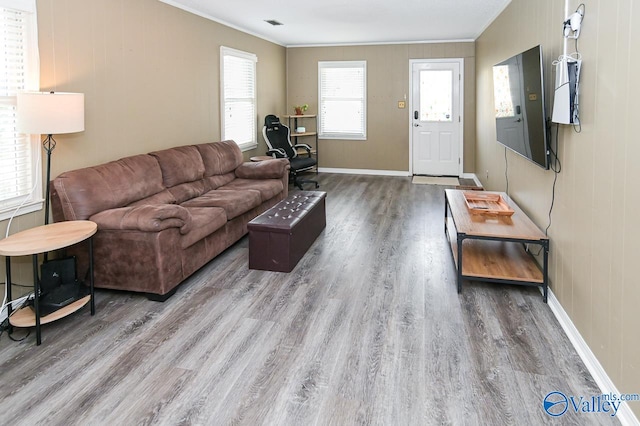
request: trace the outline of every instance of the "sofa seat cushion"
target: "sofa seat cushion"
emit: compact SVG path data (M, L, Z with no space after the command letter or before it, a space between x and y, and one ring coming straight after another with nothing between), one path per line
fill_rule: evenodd
M220 207L224 209L226 214L227 220L231 220L252 209L259 206L262 202L260 192L256 190L240 190L236 191L214 190L206 193L201 196L182 203L182 207Z
M227 221L225 210L218 207L185 207L191 215L192 221L192 226L189 232L183 235L181 239L181 245L183 249L189 247L219 229L226 225Z
M284 188L283 183L281 179L268 179L262 180L244 179L238 178L225 185L218 188L219 191L226 190L232 191L245 190L255 190L259 192L263 202L268 200L281 193Z

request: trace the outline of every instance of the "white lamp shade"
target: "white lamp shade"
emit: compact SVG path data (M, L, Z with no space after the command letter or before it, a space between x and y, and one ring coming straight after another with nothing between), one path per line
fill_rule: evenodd
M17 94L17 130L22 133L29 134L44 134L48 135L80 132L84 130L84 94L59 92L52 93L42 92L23 92Z

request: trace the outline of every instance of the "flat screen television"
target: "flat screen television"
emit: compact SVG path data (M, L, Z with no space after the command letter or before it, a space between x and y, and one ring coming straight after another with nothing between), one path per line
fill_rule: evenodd
M493 66L494 97L497 141L503 145L543 168L548 170L549 164L549 154L547 136L542 53L541 47L538 45Z

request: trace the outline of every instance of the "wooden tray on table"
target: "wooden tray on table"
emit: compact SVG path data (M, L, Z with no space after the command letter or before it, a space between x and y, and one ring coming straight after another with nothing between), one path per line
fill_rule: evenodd
M495 194L476 191L470 191L468 192L464 192L464 199L471 214L478 214L500 216L512 216L514 212L499 194Z

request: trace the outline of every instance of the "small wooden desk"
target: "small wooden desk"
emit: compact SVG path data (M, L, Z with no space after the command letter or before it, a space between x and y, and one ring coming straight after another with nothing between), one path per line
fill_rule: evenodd
M11 272L10 257L15 256L32 255L34 283L34 312L28 307L23 308L11 316L11 304L8 305L8 313L11 325L18 327L36 326L36 339L37 345L41 345L41 338L40 325L57 320L76 311L90 301L91 315L95 314L93 270L93 244L92 237L97 231L97 226L94 222L81 220L83 221L68 221L45 225L19 232L0 241L0 255L6 256L7 290L7 296L11 302ZM41 318L39 311L39 301L38 254L45 253L64 248L88 239L89 246L90 295L83 298L61 309Z
M275 157L268 156L264 155L266 156L256 156L250 157L250 161L254 162L258 162L270 160L277 158Z
M493 216L470 213L465 201L463 190L445 189L445 221L444 228L451 245L453 257L457 268L457 281L458 293L462 288L463 279L491 282L538 286L543 288L543 299L546 304L548 293L548 263L549 239L504 192L493 192L500 195L514 211L513 216ZM531 254L524 249L525 244L541 245L543 257L542 271Z

